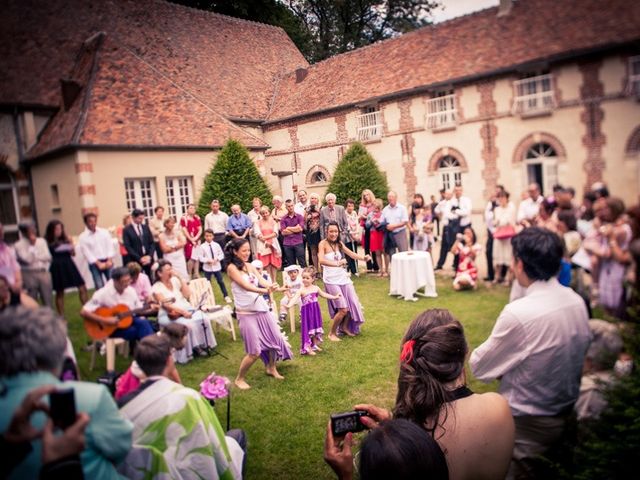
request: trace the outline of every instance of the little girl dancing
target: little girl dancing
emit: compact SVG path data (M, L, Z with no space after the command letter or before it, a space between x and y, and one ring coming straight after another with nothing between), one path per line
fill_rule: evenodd
M295 294L291 299L294 305L298 300L301 300L301 354L315 355L317 351L322 351L319 345L322 341L322 335L324 331L322 327L322 317L318 299L318 295L331 300L335 300L341 297L340 293L333 295L323 291L317 286L314 283L316 271L313 267L308 267L302 270L302 280L303 286Z

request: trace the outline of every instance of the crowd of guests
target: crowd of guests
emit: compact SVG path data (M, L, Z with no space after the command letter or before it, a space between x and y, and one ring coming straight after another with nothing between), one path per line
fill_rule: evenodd
M202 222L190 204L179 222L158 206L151 220L137 209L125 218L119 235L124 267L115 267L114 242L108 230L98 227L96 214L84 215L85 228L75 246L58 220L50 222L42 239L31 224L20 225L21 238L12 249L4 241L0 224L0 374L3 390L0 406L7 413L0 423L0 441L12 459L1 466L9 478L84 478L145 477L162 463L177 478L195 465L202 478L241 478L246 442L242 432L224 432L214 412L195 391L182 386L175 365L206 354L217 345L209 316L191 302L189 281L202 273L209 282L214 277L226 302L233 302L245 350L234 384L240 389L250 388L246 375L259 358L267 375L282 381L277 362L294 358L279 323L290 307L301 307L301 354L312 356L322 351L323 324L318 298L327 298L331 320L329 340L358 334L365 319L351 276L359 274L358 261L366 262L367 272L386 277L394 253L411 249L430 252L435 241L442 242L436 270L442 270L450 252L454 256L454 290L476 288L478 276L476 260L482 249L471 224L472 204L459 185L428 203L417 193L409 209L398 202L396 192L389 192L386 205L369 190L363 191L358 206L352 199L339 206L333 193L326 194L324 207L317 195L299 191L296 201L274 197L272 210L256 198L248 215L236 204L227 216L216 199ZM631 295L626 282L639 246L640 207L628 209L602 185L595 185L577 206L572 189L557 186L547 199L533 183L517 208L504 188L498 185L486 208L488 281L512 285L511 298L496 321L491 335L469 355L470 371L481 381L500 380L499 393L476 394L468 388L464 365L469 352L462 324L446 310L434 309L422 313L411 324L401 342L397 398L392 413L368 402L353 407L367 413L360 421L371 431L363 441L359 460L360 478L379 478L382 472L400 478L538 478L541 457L560 442L575 408L580 418L596 417L605 404L599 385L616 380L612 362L602 362L603 351L625 368L633 358L623 351L616 324L591 319L591 308L598 305L614 317L623 318ZM82 318L135 343L134 362L118 385L118 406L104 388L84 382L59 382L65 358L73 357L64 322L51 308L64 315L64 290L72 286L79 291ZM73 388L78 416L61 436L53 434L52 415L42 397L61 387ZM352 434L336 438L328 427L324 457L340 478L353 478ZM174 458L165 443L206 447L207 461ZM73 259L76 246L83 254L96 289L91 298ZM120 327L120 317L111 308L125 304L133 318L131 326ZM284 292L281 309L274 308L274 291ZM231 296L224 285L223 271L231 281ZM171 429L172 421L195 428ZM283 287L276 282L279 270L284 270ZM160 332L147 320L155 315ZM314 284L318 276L323 280L324 290ZM35 298L50 308L39 308Z

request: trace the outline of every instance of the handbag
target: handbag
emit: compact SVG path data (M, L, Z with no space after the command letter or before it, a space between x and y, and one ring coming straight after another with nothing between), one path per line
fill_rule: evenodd
M511 225L507 225L505 226L501 226L496 229L493 234L494 239L502 240L505 239L509 239L516 235L515 228Z

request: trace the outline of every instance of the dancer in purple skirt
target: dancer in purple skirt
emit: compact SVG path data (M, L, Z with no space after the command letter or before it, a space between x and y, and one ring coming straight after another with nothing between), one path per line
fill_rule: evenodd
M340 298L329 301L329 313L333 315L329 339L333 341L340 341L338 330L349 336L353 336L359 333L361 325L364 321L361 305L350 277L349 273L346 269L347 261L345 255L357 260L370 261L371 255L360 255L347 248L340 240L340 232L338 224L332 221L328 223L326 238L320 242L318 253L319 262L323 267L323 281L327 292L334 295L341 294Z
M266 374L277 379L285 379L276 369L276 360L288 360L294 357L290 347L271 312L271 307L262 295L270 293L279 286L275 283L270 284L260 276L254 266L248 263L251 252L248 240L244 238L237 238L230 241L225 248L225 261L227 273L231 280L231 290L233 294L240 331L244 341L246 355L242 359L238 373L234 383L239 389L249 389L250 385L246 383L245 378L248 371L258 358L262 359L266 367Z
M321 290L314 283L316 271L314 267L306 267L302 273L302 288L298 290L292 298L293 303L301 299L301 354L315 355L317 351L322 351L319 345L322 341L322 335L324 332L322 325L322 317L318 300L319 296L332 300L336 300L340 298L342 294L332 295Z

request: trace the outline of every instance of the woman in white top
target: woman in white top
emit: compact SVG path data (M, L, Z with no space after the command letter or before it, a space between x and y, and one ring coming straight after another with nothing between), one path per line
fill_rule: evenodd
M266 368L266 374L280 380L285 378L276 370L276 360L290 360L293 355L289 344L278 326L269 304L263 295L269 294L279 286L275 283L269 284L260 274L252 264L248 262L251 252L249 241L245 238L236 238L227 243L225 250L225 260L227 274L232 281L231 285L238 322L245 348L245 355L241 362L238 374L234 383L239 389L249 389L250 385L245 380L246 374L257 359L261 358Z
M494 225L496 229L494 233L493 252L493 259L495 267L496 277L493 283L499 283L504 280L505 284L509 286L511 275L512 252L511 241L511 237L500 239L496 237L501 227L512 227L515 234L516 218L516 210L513 203L509 202L509 192L502 191L497 194L498 205L494 210ZM504 278L501 273L503 265L508 272Z
M338 337L338 330L349 336L353 336L359 333L361 324L365 321L362 312L362 308L349 274L345 267L347 264L346 255L356 260L368 261L371 259L370 255L360 255L347 248L340 240L340 233L338 224L332 221L328 223L326 238L320 242L318 254L319 263L323 266L323 281L325 285L325 290L330 294L335 295L342 294L338 299L329 301L329 312L332 317L332 324L329 339L333 341L341 341Z
M159 240L160 248L163 254L163 258L167 259L172 265L174 270L178 272L183 279L189 281L184 251L187 241L181 231L175 229L176 223L175 217L169 217L163 221L165 229L159 236Z
M176 321L189 327L186 344L184 348L176 352L176 360L180 363L187 363L194 355L203 356L208 356L207 350L214 348L217 344L209 321L203 313L191 305L188 300L191 294L189 287L184 278L173 269L171 263L165 257L159 261L156 276L157 282L152 286L152 291L156 299L161 305L158 317L158 322L162 327ZM173 298L172 302L166 301Z

